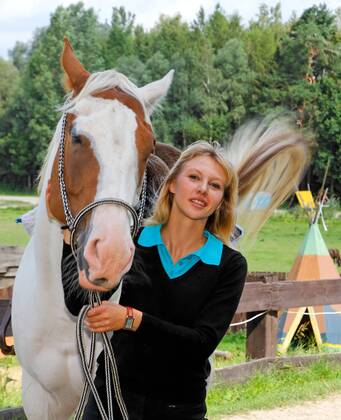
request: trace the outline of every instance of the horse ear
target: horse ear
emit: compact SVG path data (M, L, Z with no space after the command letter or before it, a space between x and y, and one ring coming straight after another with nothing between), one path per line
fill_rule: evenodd
M163 78L157 81L152 82L148 84L143 87L139 88L139 91L142 98L147 109L149 115L151 115L154 110L163 97L166 95L173 79L174 70L170 70Z
M77 95L83 87L89 77L90 73L85 70L83 66L77 58L74 53L71 45L67 37L64 37L64 48L61 57L61 64L65 72L65 83L68 88L73 90Z

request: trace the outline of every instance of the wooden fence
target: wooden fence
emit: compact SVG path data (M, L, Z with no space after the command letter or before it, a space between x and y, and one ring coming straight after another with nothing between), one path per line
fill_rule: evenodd
M237 314L247 313L246 317L250 318L267 310L267 313L259 317L247 324L247 336L246 355L247 359L257 359L267 357L272 357L276 356L277 340L278 316L279 311L293 308L324 305L325 304L341 304L341 278L325 280L293 281L279 279L279 276L275 273L271 273L257 277L253 276L246 284L237 310Z
M247 344L246 353L247 359L257 359L265 357L272 357L276 356L277 338L277 324L279 311L290 308L314 306L341 303L341 278L327 280L293 281L286 280L286 273L249 273L247 280L234 320L242 319L238 314L244 314L243 318L251 318L267 310L267 313L255 319L247 324ZM0 266L0 321L1 319L5 302L11 299L11 290L17 269L17 265Z
M267 310L267 312L248 323L246 328L247 334L246 354L247 362L215 370L213 380L215 384L221 383L230 384L243 382L253 375L255 371L267 369L271 364L279 367L289 365L300 366L315 362L321 358L341 362L341 353L320 355L288 357L276 357L278 312L289 308L315 306L341 303L341 279L302 281L289 281L285 279L285 273L250 273L247 280L236 314L235 319L245 318L249 319ZM0 267L0 324L7 320L5 311L6 305L11 299L12 288L17 268L15 264ZM0 419L26 419L22 407L0 410Z

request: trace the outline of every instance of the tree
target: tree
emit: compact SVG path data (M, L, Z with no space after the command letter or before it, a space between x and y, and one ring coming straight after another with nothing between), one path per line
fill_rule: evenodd
M241 19L239 15L234 14L228 18L225 13L219 4L217 4L214 11L210 16L205 26L205 32L210 44L215 52L220 49L223 48L226 42L233 38L239 38L242 33Z
M4 59L0 58L0 72L1 76L0 81L0 118L4 113L6 109L9 105L10 100L14 94L16 88L19 81L19 73L16 67L12 64Z
M13 49L9 50L9 53L8 53L10 60L13 64L19 71L23 71L28 59L29 45L26 43L21 42L17 41Z
M115 68L118 59L122 56L127 56L132 55L134 51L133 42L133 38L134 22L135 16L129 12L127 12L123 6L118 8L114 7L113 9L110 32L106 43L104 52L106 68Z
M317 185L321 185L328 159L331 158L330 169L328 176L328 185L331 194L336 194L341 197L341 106L341 79L326 76L321 79L319 86L319 90L316 102L316 110L313 125L319 145L313 167L313 173Z
M335 16L323 5L308 8L297 21L293 23L291 30L284 38L281 47L278 52L278 58L279 68L286 96L286 102L290 108L298 112L299 124L303 127L314 129L318 146L316 157L312 165L311 172L313 176L312 183L321 184L327 160L331 157L334 170L331 174L331 185L334 190L339 190L338 185L339 176L337 171L340 167L340 133L339 129L340 121L339 105L340 101L339 91L340 87L340 49L338 43L339 35L335 21Z
M220 81L215 96L218 97L220 92L221 101L224 103L224 107L219 106L218 116L225 107L224 117L226 118L226 127L222 127L226 131L219 134L219 138L225 138L239 127L246 116L247 111L246 106L246 102L249 95L253 74L249 68L247 55L244 49L243 42L237 39L231 39L218 51L214 61L215 67L220 71L221 75Z
M59 6L51 16L50 25L36 32L28 56L28 60L23 70L19 88L16 97L11 101L11 105L0 122L0 155L6 156L5 165L5 170L19 177L25 177L27 186L31 186L34 179L38 172L53 134L59 116L56 111L62 102L65 94L62 82L62 70L60 64L60 56L63 46L63 38L65 34L70 38L79 58L90 71L102 68L104 63L101 54L101 42L99 34L101 29L93 9L85 10L82 2L65 8Z

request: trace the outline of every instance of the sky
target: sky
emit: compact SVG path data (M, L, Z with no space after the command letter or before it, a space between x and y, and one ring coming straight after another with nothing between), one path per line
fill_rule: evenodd
M78 2L73 0L0 0L0 57L7 58L8 49L12 49L17 41L26 42L31 40L35 29L41 27L48 26L51 13L60 5L66 6ZM123 6L135 15L135 22L141 24L147 29L153 27L161 14L173 16L179 13L185 21L190 22L194 20L201 5L207 14L211 13L218 1L214 0L133 0L82 0L86 8L93 7L101 22L111 21L112 8ZM236 12L242 17L242 21L245 25L252 19L256 19L260 4L264 3L271 7L275 6L278 0L246 0L237 2L233 0L219 0L220 4L226 13L230 15ZM294 10L299 16L306 8L319 4L323 0L286 0L281 2L282 15L283 21L287 21ZM324 2L330 10L334 10L341 5L340 0L325 0Z

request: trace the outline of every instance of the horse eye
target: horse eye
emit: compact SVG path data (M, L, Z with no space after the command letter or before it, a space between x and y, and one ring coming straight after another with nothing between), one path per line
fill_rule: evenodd
M75 144L82 144L82 140L80 136L77 135L73 135L72 133L72 142Z

